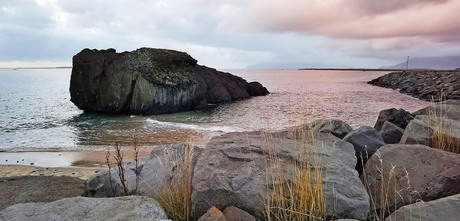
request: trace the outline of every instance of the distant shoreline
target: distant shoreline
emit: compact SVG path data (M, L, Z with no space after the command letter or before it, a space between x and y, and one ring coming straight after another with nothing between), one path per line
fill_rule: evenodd
M15 70L28 69L70 69L73 67L69 66L65 66L61 67L6 67L0 68L1 69L11 69Z
M446 70L428 69L389 69L371 68L302 68L297 70L331 70L350 71L389 71L393 72L400 71L436 71L451 72L455 72L455 70Z
M291 69L294 70L322 70L343 71L389 71L393 72L398 71L404 71L408 70L409 71L437 71L452 72L456 70L450 70L428 69L422 69L424 68L416 69L418 68L410 69L391 69L371 68L302 68L298 69ZM11 69L15 70L28 69L70 69L73 67L71 66L63 66L61 67L0 67L0 69ZM247 69L250 70L287 70L282 68L277 69L275 68L273 69ZM241 70L239 69L227 69L230 70ZM240 69L243 70L247 70L245 69Z

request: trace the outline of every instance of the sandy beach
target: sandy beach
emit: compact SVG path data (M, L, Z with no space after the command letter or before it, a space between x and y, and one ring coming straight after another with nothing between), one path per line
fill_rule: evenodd
M0 210L17 203L36 202L49 202L64 198L84 195L84 182L97 172L108 170L106 163L106 151L89 151L69 152L63 151L61 152L0 152ZM124 158L124 162L129 162L134 160L134 155L132 150L123 150ZM144 148L139 150L139 157L150 155L150 150ZM112 162L114 154L112 150L111 155Z
M59 152L0 152L0 178L22 176L66 176L78 178L86 180L95 173L108 169L106 165L106 151L80 151L76 152L64 151ZM123 150L124 162L129 162L134 161L134 152L131 150ZM141 148L139 151L139 157L149 156L151 151L146 148ZM114 153L112 149L110 159L112 162L113 160Z

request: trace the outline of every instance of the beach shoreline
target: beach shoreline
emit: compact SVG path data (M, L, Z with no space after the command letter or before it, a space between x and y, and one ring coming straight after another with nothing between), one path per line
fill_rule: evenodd
M24 176L65 176L74 177L86 180L94 174L100 171L108 170L106 163L106 157L107 151L49 151L27 152L0 152L0 178ZM123 162L130 162L134 161L134 151L130 149L124 149L122 152L124 156ZM143 148L139 150L139 157L149 156L151 151L149 148ZM110 150L110 159L113 165L114 150Z

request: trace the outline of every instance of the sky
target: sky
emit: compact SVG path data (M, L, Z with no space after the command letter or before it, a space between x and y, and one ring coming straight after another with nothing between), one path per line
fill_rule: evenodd
M201 64L219 69L246 68L322 68L329 67L340 68L359 67L372 68L395 64L403 61L408 57L428 57L460 55L460 0L0 0L0 67L49 66L71 66L72 57L84 48L97 49L115 48L118 52L134 50L141 47L166 48L187 52Z

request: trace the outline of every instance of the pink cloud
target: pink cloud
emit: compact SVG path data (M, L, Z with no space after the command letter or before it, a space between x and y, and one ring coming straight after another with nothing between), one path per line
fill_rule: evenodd
M356 0L291 0L277 1L258 0L250 5L243 13L237 15L224 23L233 27L239 27L246 22L246 29L273 32L301 32L338 38L361 39L404 38L417 38L421 37L458 42L460 41L460 0Z

